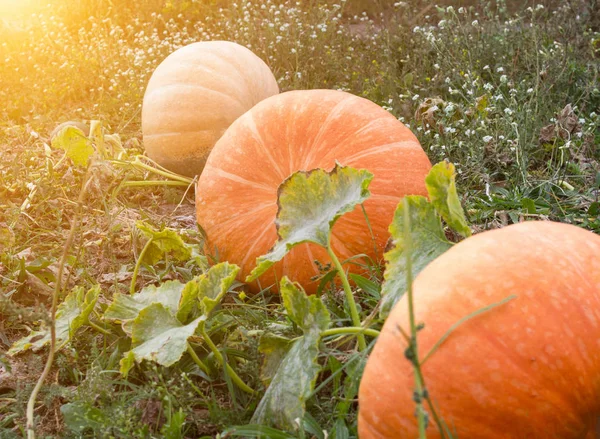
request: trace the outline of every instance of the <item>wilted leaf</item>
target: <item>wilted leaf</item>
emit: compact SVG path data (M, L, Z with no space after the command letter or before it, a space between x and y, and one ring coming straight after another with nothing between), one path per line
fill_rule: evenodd
M316 361L319 351L320 332L328 328L330 322L329 313L320 298L314 296L308 297L301 289L284 277L281 282L281 293L285 307L289 316L303 331L304 335L294 342L290 350L282 361L265 394L259 404L252 418L251 423L272 425L291 431L297 431L299 422L304 418L306 400L311 396L320 367Z
M440 162L433 166L425 180L431 202L437 211L448 225L462 236L467 237L472 235L457 193L455 181L455 168L453 164L448 162Z
M55 351L57 351L65 345L79 328L88 322L88 318L96 303L100 290L99 286L94 286L86 294L84 288L78 287L71 291L57 309L55 326L56 330L56 340ZM37 351L51 342L50 328L45 328L37 331L33 331L27 336L15 342L9 350L7 354L12 355L18 354L29 349Z
M102 427L110 422L110 421L106 414L99 409L92 406L88 403L82 402L75 402L67 404L61 406L61 411L65 425L71 430L77 433L82 433L87 429L95 430Z
M91 156L94 152L94 149L89 139L87 138L82 130L73 126L64 126L52 139L51 144L53 148L62 149L65 151L67 156L78 166L86 167Z
M147 238L153 240L149 248L144 255L143 262L150 265L155 264L164 258L165 254L169 254L176 259L180 261L185 261L190 259L192 255L190 247L184 242L179 234L175 230L167 229L159 231L155 230L147 224L141 221L137 221L136 226Z
M263 382L267 387L279 369L280 364L291 347L291 340L271 333L265 333L260 338L258 350L264 355L264 359L261 370L260 377Z
M279 207L276 222L279 239L269 253L257 259L257 266L247 278L247 282L253 281L266 271L276 262L280 260L296 245L308 242L312 242L324 247L328 246L330 232L337 219L345 213L352 211L359 204L365 201L370 195L368 187L373 177L367 170L358 170L336 164L335 168L330 173L320 168L307 172L300 171L293 174L280 185L278 192L278 203Z
M157 286L152 285L144 287L139 293L132 295L119 293L115 295L112 302L106 310L104 314L104 319L123 323L133 321L144 308L154 303L160 303L174 315L178 312L179 305L182 298L182 294L187 285L175 280L165 282ZM126 332L130 332L130 324L128 331L125 326Z
M407 196L404 200L408 204L410 217L411 255L413 278L433 260L449 249L453 245L446 238L440 219L432 203L429 203L423 196ZM401 202L396 209L393 220L389 228L393 246L391 250L385 253L386 266L382 288L382 294L381 313L382 317L387 317L394 305L404 294L407 288L406 279L406 243L404 214L405 208L404 202Z
M187 325L182 325L176 317L160 303L155 303L142 310L133 322L132 329L132 343L133 349L127 353L121 361L121 371L125 376L136 360L139 364L142 360L149 360L167 367L177 362L187 349L187 341L194 333L202 317L196 319Z

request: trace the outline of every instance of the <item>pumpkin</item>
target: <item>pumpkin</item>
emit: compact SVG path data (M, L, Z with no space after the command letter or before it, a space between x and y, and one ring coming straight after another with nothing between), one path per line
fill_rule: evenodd
M526 222L476 235L456 245L425 268L414 281L414 306L416 322L426 325L417 335L419 355L422 359L451 327L464 317L472 316L456 328L421 367L426 387L439 415L454 433L452 437L477 439L518 438L554 438L569 439L593 437L597 418L600 413L600 257L600 237L575 226L549 222ZM412 364L404 356L407 344L397 327L409 331L408 303L406 294L397 304L388 318L367 363L359 390L359 435L360 439L417 438L418 433L413 396L415 381ZM431 416L427 438L441 437ZM512 295L516 297L474 316L472 314L491 304L498 303Z
M214 147L197 185L197 221L206 233L209 253L217 254L220 260L226 260L241 266L241 280L254 268L257 257L268 252L278 239L275 221L277 210L277 191L281 183L294 172L322 168L330 171L336 163L370 171L374 176L370 188L372 195L364 204L373 233L369 233L369 227L360 206L339 219L332 230L332 247L341 261L359 254L366 254L375 262L380 261L388 235L387 229L400 198L407 194L426 194L424 178L432 166L415 136L391 114L369 100L341 91L327 90L288 91L266 99L236 120ZM312 244L303 244L296 247L282 260L250 287L252 292L270 286L284 275L302 284L308 293L314 293L319 283L312 278L320 274L315 259L326 265L330 260L326 250ZM358 269L355 263L347 268Z
M262 100L279 92L277 83L268 66L250 50L233 42L220 41L194 43L183 47L170 54L153 72L144 95L142 109L142 127L144 146L148 156L160 165L181 175L194 176L200 174L212 147L234 120Z

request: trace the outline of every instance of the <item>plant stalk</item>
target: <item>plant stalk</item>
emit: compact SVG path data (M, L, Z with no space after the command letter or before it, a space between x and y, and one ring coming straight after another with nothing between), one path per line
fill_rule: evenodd
M372 337L379 337L380 332L374 329L359 327L342 327L340 328L335 328L324 330L326 331L321 332L321 337L331 336L335 335L346 334L363 334Z
M330 243L328 243L327 250L331 260L333 263L342 282L347 302L349 307L353 324L356 327L361 327L361 323L354 298L351 289L347 276L339 260L333 251ZM358 346L361 351L366 349L366 342L363 334L358 334Z
M218 362L226 369L230 376L233 382L243 391L250 394L254 394L256 392L251 388L245 384L233 369L228 363L226 363L221 353L210 337L208 333L206 332L204 322L201 322L199 326L201 335L215 356Z
M210 375L210 372L208 368L204 362L199 358L192 347L188 341L187 346L187 350L193 360L200 368L200 369L208 375Z
M62 289L62 280L64 271L64 267L69 254L69 250L73 243L80 218L79 218L81 209L92 175L91 171L92 167L92 163L90 163L87 170L86 176L79 195L76 211L63 250L59 263L52 299L50 329L50 345L49 354L43 370L28 400L26 411L26 426L28 439L35 439L34 409L37 396L43 384L49 373L52 366L56 349L56 312L58 304L58 297Z
M135 288L138 274L143 258L153 242L153 238L150 238L145 245L142 250L139 256L135 266L130 287L130 293L132 296L135 292Z
M402 201L404 204L404 233L406 253L406 272L407 296L409 311L410 335L409 344L409 348L412 358L411 360L415 369L415 381L417 397L416 402L417 407L416 412L418 424L419 438L426 439L426 426L425 413L422 402L424 395L424 391L423 378L421 373L419 361L417 339L417 326L415 321L413 296L412 256L412 243L410 231L410 205L405 197Z

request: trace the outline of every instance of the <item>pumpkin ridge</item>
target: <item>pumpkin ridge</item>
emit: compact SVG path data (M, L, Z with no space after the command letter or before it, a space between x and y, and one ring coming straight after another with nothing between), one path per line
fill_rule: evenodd
M346 163L351 166L352 162L369 156L391 151L397 148L403 148L405 144L407 147L409 143L411 147L415 146L415 142L411 140L406 141L399 141L382 145L375 147L370 148L359 152L351 156L346 158Z
M338 115L346 105L356 100L355 96L351 95L342 100L335 105L320 126L319 130L313 138L310 150L314 154L320 151L322 144L322 136L326 133L329 126L333 120L340 116ZM307 157L304 163L304 168L308 167L310 162Z
M272 192L272 188L270 186L249 180L226 171L221 168L213 168L214 172L218 177L238 183L244 184L244 185L252 187L256 189Z
M258 245L265 234L271 229L272 225L270 221L266 223L266 224L262 231L253 242L243 258L241 264L243 266L245 266L247 262L251 255L252 251Z
M281 181L282 181L287 177L279 165L275 160L260 133L256 124L256 121L253 113L248 113L246 120L248 123L248 127L251 132L261 146L267 158L277 171L277 172L280 177Z
M193 84L182 82L176 82L159 86L159 87L149 92L147 96L150 98L155 94L162 92L166 89L173 88L186 87L205 91L209 93L225 97L236 103L241 107L245 107L245 104L235 97L223 91L219 90L215 90L208 87L197 84Z

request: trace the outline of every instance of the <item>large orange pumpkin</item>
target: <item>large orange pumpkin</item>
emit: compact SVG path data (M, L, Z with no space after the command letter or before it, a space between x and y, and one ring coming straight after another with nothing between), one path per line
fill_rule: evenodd
M422 370L427 388L439 414L457 438L482 439L560 438L564 439L593 438L600 406L600 237L575 226L549 222L527 222L473 236L458 244L433 262L420 273L414 283L414 305L416 321L425 323L424 329L418 332L419 357L423 358L454 323L482 308L515 294L514 299L467 320L449 336L423 365ZM413 397L415 382L412 366L404 355L407 344L397 327L409 330L407 296L403 296L388 318L366 366L359 393L359 438L364 439L417 438L418 434ZM431 417L427 438L441 437Z
M254 268L257 257L268 252L277 240L275 220L277 209L277 191L280 184L295 171L319 168L331 170L337 161L344 165L368 170L375 175L370 187L373 196L364 204L374 235L373 241L361 206L343 217L334 225L332 243L333 249L341 260L360 254L367 254L375 262L379 261L389 235L387 229L400 198L407 194L426 194L424 179L431 166L415 135L391 114L372 102L345 92L329 90L289 91L264 100L234 122L214 147L197 185L197 221L207 234L209 250L223 260L241 265L241 280ZM253 290L272 285L284 274L303 285L308 292L314 292L319 283L310 279L320 273L315 261L329 263L327 252L313 244L304 244L295 248L259 280L260 285L252 285Z
M190 44L173 52L153 72L144 96L142 108L142 126L144 146L148 156L165 168L184 175L192 176L200 174L212 147L234 120L260 101L279 92L277 83L269 67L258 57L248 49L233 42L221 41L210 41Z

